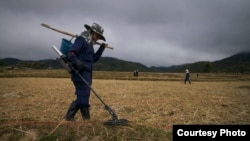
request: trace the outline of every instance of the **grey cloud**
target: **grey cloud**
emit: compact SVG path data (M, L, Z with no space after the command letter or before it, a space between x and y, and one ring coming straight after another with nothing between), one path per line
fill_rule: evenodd
M94 22L101 24L105 29L104 34L107 38L107 42L115 48L113 51L107 49L103 55L142 63L149 66L166 66L204 60L214 61L216 59L221 59L242 51L249 50L250 41L248 40L250 32L249 22L250 18L250 1L244 0L165 0L148 1L140 0L133 1L111 0L100 1L98 0L85 1L79 0L70 1L62 0L45 0L41 1L27 0L9 0L0 2L0 28L1 32L0 39L1 44L0 53L0 58L7 57L18 57L21 59L43 59L55 57L50 47L54 44L60 46L61 38L71 38L39 26L43 22L60 29L77 34L84 30L84 24L91 24Z

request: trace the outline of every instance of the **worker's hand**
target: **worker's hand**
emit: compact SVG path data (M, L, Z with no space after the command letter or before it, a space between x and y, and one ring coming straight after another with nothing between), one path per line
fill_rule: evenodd
M100 46L100 47L104 48L109 44L102 43Z
M79 60L76 60L75 64L78 70L81 71L88 71L88 67L83 63Z

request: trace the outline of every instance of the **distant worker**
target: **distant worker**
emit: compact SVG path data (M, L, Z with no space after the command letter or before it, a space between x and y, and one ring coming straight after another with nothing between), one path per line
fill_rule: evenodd
M139 76L139 72L138 69L136 70L134 70L134 77L138 77Z
M133 76L136 77L136 70L134 70Z
M190 73L188 69L184 70L186 71L184 83L185 83L185 85L188 80L189 84L191 84L190 77Z
M136 73L136 77L140 76L139 75L139 70L137 68Z

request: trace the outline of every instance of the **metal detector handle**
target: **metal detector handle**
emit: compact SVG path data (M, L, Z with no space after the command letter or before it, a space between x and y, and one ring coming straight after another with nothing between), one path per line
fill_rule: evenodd
M52 48L60 57L64 56L57 48L54 44L52 47Z
M54 44L52 47L53 49L60 57L65 63L69 63L69 62L66 56L59 50L57 48Z
M72 68L72 64L70 63L65 55L61 53L61 50L60 52L54 44L52 47L55 52L61 57L56 59L56 60L60 62L59 63L70 73L73 73L74 70Z

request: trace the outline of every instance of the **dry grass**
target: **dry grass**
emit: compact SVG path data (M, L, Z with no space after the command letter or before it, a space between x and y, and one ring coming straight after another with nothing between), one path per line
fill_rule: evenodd
M71 101L75 99L74 88L70 79L66 78L0 78L0 136L0 140L13 140L17 139L28 140L145 140L171 140L171 132L173 124L250 124L250 80L242 81L195 81L192 85L184 84L180 81L149 81L107 80L93 79L93 87L107 104L115 111L119 118L127 118L130 122L130 126L114 127L107 127L102 125L102 122L112 117L104 110L100 101L92 93L91 98L91 121L82 121L80 113L76 114L76 123L65 123L58 128L52 136L47 136L50 132L63 118Z

